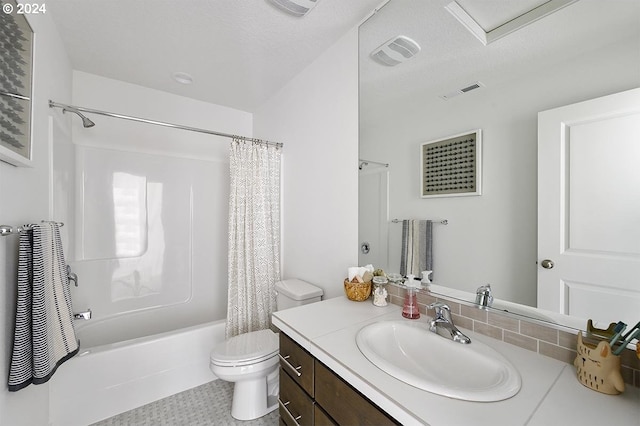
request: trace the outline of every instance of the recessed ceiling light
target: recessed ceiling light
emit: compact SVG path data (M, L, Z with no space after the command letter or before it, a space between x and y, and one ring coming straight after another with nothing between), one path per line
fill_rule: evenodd
M190 74L183 72L174 72L172 76L175 81L179 83L187 85L192 83L193 82L193 78Z
M317 4L321 0L266 0L270 3L274 5L280 9L288 13L298 17L302 17L309 13Z

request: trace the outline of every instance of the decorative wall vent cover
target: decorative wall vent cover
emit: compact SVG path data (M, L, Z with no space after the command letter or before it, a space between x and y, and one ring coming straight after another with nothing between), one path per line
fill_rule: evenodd
M476 130L421 144L420 150L421 164L421 198L481 195L481 129Z

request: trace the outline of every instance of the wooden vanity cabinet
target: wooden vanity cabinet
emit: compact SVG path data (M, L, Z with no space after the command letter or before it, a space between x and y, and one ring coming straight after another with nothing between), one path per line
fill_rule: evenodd
M350 425L394 425L398 423L380 409L282 332L280 332L280 389L279 402L280 424L288 426L304 425L321 426Z

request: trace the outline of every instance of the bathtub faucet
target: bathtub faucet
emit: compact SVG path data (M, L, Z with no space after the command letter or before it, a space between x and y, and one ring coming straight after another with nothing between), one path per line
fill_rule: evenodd
M92 313L90 309L86 309L88 310L84 312L75 313L73 314L74 318L74 319L81 320L90 320L92 315Z
M71 270L71 269L70 265L67 265L67 275L70 282L73 281L76 287L78 287L78 279L77 274L73 273Z

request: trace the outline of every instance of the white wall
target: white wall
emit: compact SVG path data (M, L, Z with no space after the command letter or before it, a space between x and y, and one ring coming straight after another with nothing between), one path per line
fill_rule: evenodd
M254 134L258 137L284 143L283 160L283 186L282 257L284 278L300 278L324 288L326 299L344 294L342 282L346 276L346 268L357 264L357 222L358 94L357 29L353 29L298 75L254 113Z
M0 223L10 225L16 225L50 219L50 161L51 151L49 133L49 117L51 112L48 106L48 100L53 99L62 102L71 101L71 69L67 55L54 25L47 14L29 15L28 19L35 33L33 104L33 168L18 168L0 162ZM2 333L2 341L0 355L0 376L4 381L0 393L0 424L16 426L23 425L44 425L48 424L49 384L31 385L24 389L14 393L8 392L6 382L12 344L15 309L17 266L17 250L18 236L0 237L0 274L3 278L0 296L0 329Z
M640 86L639 54L636 40L629 40L629 44L619 44L575 57L567 56L567 62L530 70L530 74L510 81L499 82L447 101L418 96L398 103L387 102L386 120L380 120L360 129L361 136L360 155L364 158L390 163L390 218L449 219L449 226L434 225L434 273L437 284L474 292L480 284L491 283L496 297L536 306L537 213L537 112L544 110ZM471 197L420 199L419 194L419 147L422 143L478 128L483 130L483 195ZM400 224L390 224L390 233L397 237L390 250L392 272L399 267Z

